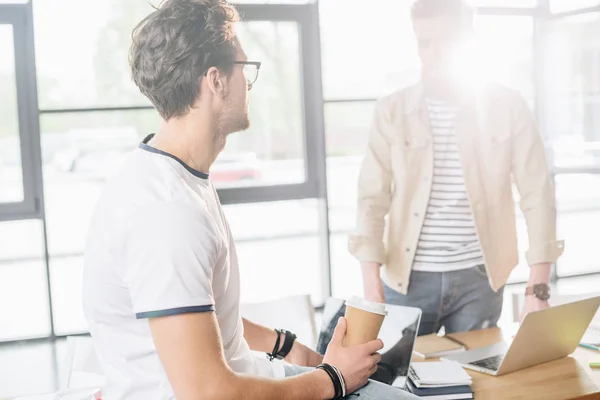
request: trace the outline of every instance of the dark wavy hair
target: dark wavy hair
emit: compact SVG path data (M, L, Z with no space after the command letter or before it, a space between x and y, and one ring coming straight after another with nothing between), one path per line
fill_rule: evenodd
M133 80L140 90L152 103L165 120L184 115L190 110L200 94L199 80L213 65L227 74L231 73L236 55L234 24L240 19L237 10L224 0L166 0L154 11L140 22L133 31L129 59Z
M455 19L462 27L471 28L473 25L473 21L475 12L474 8L470 6L468 2L464 0L415 0L411 9L411 14L413 19L430 18L441 16L449 16Z

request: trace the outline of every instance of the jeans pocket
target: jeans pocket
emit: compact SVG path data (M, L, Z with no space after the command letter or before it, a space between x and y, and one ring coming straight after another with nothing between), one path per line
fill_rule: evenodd
M488 276L487 271L485 265L478 265L474 267L475 273L479 276L483 278L488 279Z

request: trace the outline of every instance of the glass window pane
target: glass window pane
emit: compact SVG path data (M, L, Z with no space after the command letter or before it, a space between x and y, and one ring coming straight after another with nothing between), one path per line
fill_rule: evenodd
M526 16L506 16L478 15L475 20L475 29L477 33L477 60L481 76L489 81L500 83L519 91L533 109L535 94L533 75L533 18Z
M333 295L337 297L346 297L354 294L358 294L362 291L360 271L357 262L348 251L347 244L347 234L355 228L356 214L357 182L361 161L366 148L367 136L373 116L375 102L357 102L355 103L326 103L325 109L327 156L327 171L329 218L331 234L330 241Z
M141 1L129 1L53 0L53 1L33 1L36 59L39 105L40 109L54 109L127 106L149 104L148 100L137 89L130 78L128 63L128 53L133 27L154 9L150 6L155 2ZM76 14L81 18L72 18Z
M323 299L321 286L323 265L321 258L321 245L318 234L318 201L314 199L276 202L231 205L223 206L236 242L240 268L242 288L242 302L259 302L299 294L310 294L314 304L322 303Z
M418 79L420 63L418 57L410 16L411 0L370 0L367 7L364 2L341 0L319 1L321 33L324 93L325 99L352 98L373 98L396 90ZM362 21L358 30L356 21ZM340 19L340 12L344 17Z
M375 101L367 101L363 102L325 103L325 122L327 153L328 157L340 157L362 155L366 148L368 131L371 127L374 115Z
M83 256L80 254L75 256L63 255L57 255L51 258L50 264L51 278L51 285L53 305L55 331L57 335L65 335L83 332L88 332L88 327L83 313L82 302L82 288Z
M303 113L301 81L299 28L296 22L251 21L242 23L237 27L238 35L249 60L263 62L258 78L249 94L250 98L249 108L251 125L250 130L230 135L223 153L218 157L210 172L213 180L218 187L269 185L299 183L305 181L304 164Z
M17 98L14 49L12 25L6 25L0 24L0 61L0 93L2 93L2 101L0 101L0 189L0 203L19 202L24 201L23 177L21 163L21 156Z
M600 223L600 175L584 174L570 174L566 175L556 175L556 184L558 215L558 237L565 240L565 250L562 257L558 259L557 268L558 277L600 272L600 263L597 256L598 238Z
M545 67L544 71L548 94L545 98L545 108L546 112L545 129L552 143L555 166L565 168L573 167L578 168L600 167L600 73L600 42L596 33L600 22L600 13L592 13L559 19L548 23L545 46L545 52L548 58L544 62Z
M376 98L418 81L420 66L410 15L410 1L375 0L373 7L364 8L360 2L345 2L333 0L320 3L323 56L323 76L325 99ZM478 15L474 21L478 37L478 59L465 61L465 67L473 68L473 63L479 63L475 73L486 79L508 85L521 91L533 103L532 52L533 19L527 16L500 16ZM356 29L354 21L359 19L368 25L362 29ZM339 19L339 12L341 8L349 18Z
M550 0L550 11L553 13L558 13L570 11L592 7L596 6L600 4L600 0Z
M0 243L6 244L11 243L7 246L0 246L0 328L0 341L46 336L50 334L50 322L48 310L48 300L46 274L44 255L42 226L41 221L20 221L0 222Z
M359 262L354 257L348 250L348 232L336 232L331 234L330 239L330 248L332 283L332 295L336 298L347 298L354 295L363 296L362 275ZM353 222L356 215L352 215Z

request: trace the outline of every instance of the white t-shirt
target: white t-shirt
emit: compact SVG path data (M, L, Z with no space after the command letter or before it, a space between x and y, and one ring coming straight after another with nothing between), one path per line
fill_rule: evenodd
M110 400L173 399L174 395L156 351L148 324L148 318L194 312L216 312L226 360L233 371L267 377L284 377L283 368L252 352L243 336L243 325L239 310L240 286L236 249L216 192L207 174L194 170L175 157L147 145L150 135L133 153L120 172L107 185L97 205L86 240L83 280L83 306L95 348L107 379L107 385L103 391L103 398Z

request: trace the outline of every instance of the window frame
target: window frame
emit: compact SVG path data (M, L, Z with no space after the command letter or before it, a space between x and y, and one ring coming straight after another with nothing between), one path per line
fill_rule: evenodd
M33 34L31 14L31 3L23 4L0 4L0 24L13 26L13 37L18 119L23 191L23 201L0 203L0 221L5 221L38 218L43 218L43 195L41 165L41 155L39 137L39 120L37 104L37 94Z

